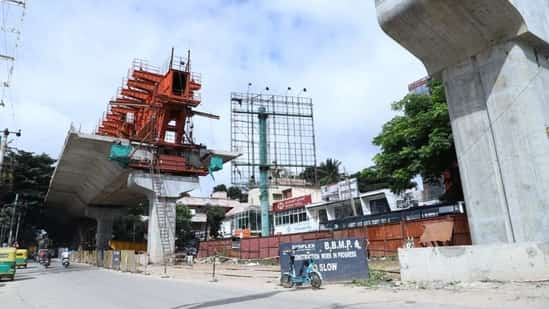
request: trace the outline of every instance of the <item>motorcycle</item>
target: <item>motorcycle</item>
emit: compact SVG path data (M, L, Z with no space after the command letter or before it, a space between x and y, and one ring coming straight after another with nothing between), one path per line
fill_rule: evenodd
M51 260L49 253L47 249L40 249L38 253L38 260L40 264L46 268L50 266Z
M66 268L70 265L69 256L69 252L66 251L62 253L62 259L61 261L64 268Z
M318 270L316 264L312 258L306 259L299 273L300 274L296 274L295 265L295 254L291 251L286 252L289 256L289 267L288 272L283 273L280 280L282 286L286 288L291 288L295 285L311 284L314 289L320 288L323 279L321 274Z

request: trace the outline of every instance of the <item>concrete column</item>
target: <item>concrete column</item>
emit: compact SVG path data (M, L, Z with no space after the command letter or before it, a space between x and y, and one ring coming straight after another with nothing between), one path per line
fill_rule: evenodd
M112 239L113 225L114 219L122 214L124 210L117 208L93 207L86 207L85 212L87 217L95 219L97 223L96 233L95 237L96 243L96 249L100 250L108 248L108 241Z
M147 238L147 249L151 263L160 263L164 262L163 250L169 259L173 255L175 248L175 208L176 202L180 195L182 193L191 191L199 187L199 182L198 177L187 177L167 175L160 175L163 184L161 195L157 196L153 189L151 175L140 171L133 171L128 178L128 186L145 194L149 202L149 216ZM165 251L162 247L161 234L162 230L168 234L169 244ZM166 203L166 214L158 210L161 203L159 199Z
M148 194L149 202L149 215L148 228L147 251L150 257L152 263L163 263L163 252L166 256L170 257L175 253L175 214L176 198L166 198L166 206L165 208L167 212L163 218L159 218L159 214L161 217L163 213L158 211L159 204L158 200L154 194ZM168 248L162 248L161 234L161 225L163 226L163 230L168 233L169 244ZM164 207L161 204L160 207Z
M97 222L96 243L96 249L100 250L108 248L108 243L112 238L113 227L114 217L101 217L97 218Z
M549 25L546 20L549 9L549 2L542 0L441 1L437 0L377 0L376 5L381 26L391 36L423 61L431 75L442 77L445 83L452 127L463 185L473 244L526 241L549 241L549 61Z
M500 44L443 71L453 131L467 206L469 221L474 243L484 243L549 240L549 138L547 131L549 115L545 109L549 102L549 64L544 57L539 57L534 47L522 41L512 41Z

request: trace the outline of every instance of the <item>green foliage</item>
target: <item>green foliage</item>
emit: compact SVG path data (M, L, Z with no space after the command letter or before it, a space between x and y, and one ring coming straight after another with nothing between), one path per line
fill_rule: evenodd
M175 221L176 235L177 240L176 241L177 246L183 246L186 241L192 238L191 228L192 224L192 214L190 209L186 205L180 204L176 204L176 217Z
M231 186L230 188L229 186L227 193L229 198L235 200L237 200L243 202L244 196L241 189L240 188L235 186Z
M214 238L218 237L222 222L225 217L225 209L222 207L215 206L213 207L208 207L207 212L206 210L207 220L207 224L209 228L210 236Z
M113 229L114 239L118 240L129 241L133 241L140 242L145 240L144 236L147 230L147 226L142 220L142 216L145 212L145 207L143 204L139 204L139 205L129 208L127 214L123 216L116 219L113 225Z
M313 167L307 167L300 173L299 177L307 181L308 183L315 184L317 183L317 178L318 166L317 168Z
M351 175L351 178L356 178L358 184L359 192L365 192L377 190L389 187L390 179L389 177L380 175L379 171L376 166L372 166L366 168L361 171Z
M20 150L16 151L8 151L5 158L4 165L0 178L1 182L0 193L0 224L8 222L11 215L11 207L17 193L19 196L16 215L21 215L21 226L19 234L23 237L23 235L28 235L22 243L34 241L34 231L35 229L44 227L46 220L43 212L44 200L46 194L49 186L49 182L54 169L53 165L56 161L46 154L41 154L37 155L31 152Z
M221 184L219 185L218 185L213 188L213 192L227 192L227 188L225 184Z
M355 285L363 287L372 288L378 287L381 283L386 282L391 280L386 276L385 272L377 270L374 270L370 268L368 272L370 274L369 275L368 279L356 279L351 282Z
M427 181L434 181L439 179L445 170L457 161L453 140L447 104L442 83L434 80L430 85L432 95L409 94L399 101L392 104L392 108L402 114L395 117L384 125L381 133L373 139L374 144L381 147L381 152L374 157L374 161L377 167L380 176L389 180L389 187L396 192L401 192L412 186L411 179L419 174ZM459 181L459 177L453 181Z
M341 179L341 174L340 170L341 162L335 159L329 158L326 161L321 163L317 170L318 175L320 184L324 185L337 182Z

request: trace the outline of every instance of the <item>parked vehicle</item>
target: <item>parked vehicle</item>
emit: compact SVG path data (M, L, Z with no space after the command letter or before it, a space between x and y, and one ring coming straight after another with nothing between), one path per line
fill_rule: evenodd
M14 280L16 271L16 249L9 247L7 248L0 248L0 279L5 278L12 280Z
M296 273L295 264L295 253L291 251L284 252L289 255L289 267L288 272L283 273L281 277L281 285L286 288L290 288L296 285L300 286L306 284L311 284L312 287L316 289L320 288L323 279L321 274L318 270L316 264L312 258L304 261L302 266L298 273Z
M16 267L22 267L27 268L28 252L28 250L26 249L17 249L16 252Z

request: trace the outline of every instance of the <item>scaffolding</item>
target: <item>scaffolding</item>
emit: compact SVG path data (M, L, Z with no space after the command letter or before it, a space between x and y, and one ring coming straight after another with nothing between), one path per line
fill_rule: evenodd
M238 158L232 161L231 176L231 182L235 185L250 188L259 186L260 170L264 166L260 161L260 117L267 116L267 166L269 174L269 185L308 186L317 184L316 169L316 150L312 99L307 97L265 94L249 93L231 93L231 150L242 155Z

